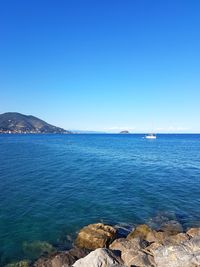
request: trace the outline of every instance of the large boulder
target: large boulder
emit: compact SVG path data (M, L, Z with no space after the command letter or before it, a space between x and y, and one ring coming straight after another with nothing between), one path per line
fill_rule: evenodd
M115 230L112 226L101 224L103 223L99 223L95 224L91 224L81 229L75 241L76 246L93 250L99 248L108 247L111 242L113 241L116 236L116 228Z
M113 264L123 264L123 263L119 257L118 257L113 253L109 250L105 248L100 248L91 252L90 254L83 258L75 262L72 266L75 267L109 267Z
M152 266L152 262L153 260L151 256L143 251L143 250L148 244L148 243L143 241L139 238L133 238L130 240L123 238L119 238L121 239L117 239L108 247L111 249L115 251L120 251L122 260L123 260L125 265L129 267L133 266L148 267Z
M82 249L76 248L74 248L70 250L65 252L59 252L54 254L47 257L42 257L37 260L34 264L34 267L68 267L72 266L73 263L79 259L86 256L89 252L89 251Z
M152 231L150 227L145 224L141 225L140 225L135 228L127 237L127 239L130 239L128 240L138 237L142 239L146 239L146 237L148 234L148 233Z
M200 266L200 236L196 236L196 237L181 243L178 245L172 246L174 245L162 246L160 247L154 251L154 259L157 267L195 267Z

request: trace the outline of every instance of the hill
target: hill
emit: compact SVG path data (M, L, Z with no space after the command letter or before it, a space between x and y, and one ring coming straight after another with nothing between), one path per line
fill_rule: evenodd
M124 130L119 133L121 134L129 134L131 133L127 130Z
M72 133L69 131L67 131L62 128L57 127L50 124L36 117L29 115L24 115L19 113L13 112L7 112L9 113L0 114L0 133L59 133L63 134Z

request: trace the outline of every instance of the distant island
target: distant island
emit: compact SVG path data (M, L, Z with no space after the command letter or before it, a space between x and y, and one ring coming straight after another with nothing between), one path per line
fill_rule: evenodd
M131 133L127 130L124 130L119 133L121 134L129 134Z
M19 134L34 133L32 134L40 133L45 134L43 133L66 134L71 134L72 132L52 125L38 118L31 115L26 115L14 112L6 112L8 113L0 114L0 133L21 133Z

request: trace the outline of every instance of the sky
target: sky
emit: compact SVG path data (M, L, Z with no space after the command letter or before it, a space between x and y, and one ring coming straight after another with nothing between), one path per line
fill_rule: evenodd
M0 113L9 112L17 112L34 115L54 125L73 130L88 130L114 132L125 130L133 132L200 132L200 0L57 0L0 0Z

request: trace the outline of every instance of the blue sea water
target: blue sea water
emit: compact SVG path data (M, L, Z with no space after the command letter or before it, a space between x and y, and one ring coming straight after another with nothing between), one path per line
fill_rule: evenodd
M101 221L114 224L119 223L135 224L147 222L159 212L174 213L185 228L192 226L200 226L200 135L158 135L157 140L145 140L142 135L87 135L81 134L79 135L0 135L0 246L1 266L11 261L29 257L23 247L25 242L46 241L56 246L65 245L66 236L73 236L83 226L90 223Z

